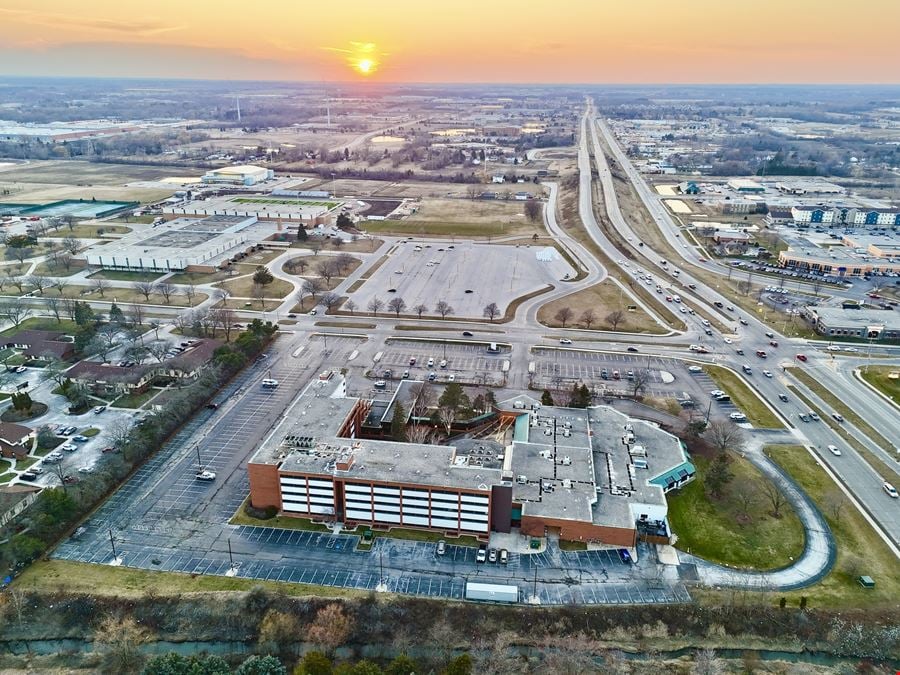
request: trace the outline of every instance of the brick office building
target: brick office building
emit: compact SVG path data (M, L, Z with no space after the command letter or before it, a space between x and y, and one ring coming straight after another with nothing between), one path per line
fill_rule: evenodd
M678 439L648 423L632 420L606 406L582 410L548 407L524 410L521 402L511 401L501 415L512 430L509 444L469 439L450 446L406 443L358 437L371 405L365 400L346 397L344 378L322 375L299 395L283 420L248 463L251 503L256 508L274 507L283 515L342 522L347 526L420 528L487 538L491 531L508 532L514 527L533 537L555 532L563 539L633 547L641 533L668 540L665 492L691 480L695 471Z

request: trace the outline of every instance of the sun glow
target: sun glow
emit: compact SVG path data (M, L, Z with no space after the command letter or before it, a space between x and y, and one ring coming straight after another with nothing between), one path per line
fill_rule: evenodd
M375 63L371 59L365 58L359 60L356 64L357 71L364 75L372 73L375 67Z

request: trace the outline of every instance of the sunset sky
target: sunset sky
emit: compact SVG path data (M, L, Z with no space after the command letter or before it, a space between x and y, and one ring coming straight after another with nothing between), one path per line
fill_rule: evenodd
M797 82L900 83L900 0L742 0L567 0L483 1L395 0L269 0L261 3L232 0L156 0L152 3L120 0L3 0L0 10L0 75L114 76L317 81L365 79L388 82L599 82Z

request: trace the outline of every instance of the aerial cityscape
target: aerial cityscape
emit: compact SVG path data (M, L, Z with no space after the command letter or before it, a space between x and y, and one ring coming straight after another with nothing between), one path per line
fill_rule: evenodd
M439 9L398 2L391 20L365 2L327 10L284 3L280 19L202 2L140 10L91 0L78 10L49 1L0 7L9 35L0 64L0 604L7 673L463 674L468 673L900 673L900 54L895 37L900 5L872 0L848 15L836 5L758 3L757 13L691 0L677 9L654 1L640 41L623 38L612 25L638 29L644 15L624 5L565 3L547 16L507 2ZM867 31L871 48L852 51L801 39L789 47L790 26L808 21L827 36Z

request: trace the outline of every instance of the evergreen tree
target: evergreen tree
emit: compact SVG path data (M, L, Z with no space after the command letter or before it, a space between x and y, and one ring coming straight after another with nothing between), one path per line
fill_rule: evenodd
M553 400L552 396L548 389L544 389L541 396L541 401L542 405L549 406L554 406L555 404Z
M297 229L297 241L307 241L309 237L303 224L300 224Z
M469 399L463 390L460 384L455 382L451 382L445 388L439 399L438 403L439 407L443 407L452 408L453 410L466 409L470 408L471 404Z
M122 325L125 323L125 319L124 314L117 304L113 303L110 308L109 313L109 318L110 322L115 324Z
M407 438L406 430L407 414L402 404L398 401L394 406L391 423L391 435L394 440L400 442L405 442Z
M710 464L706 475L704 479L704 483L709 493L714 496L720 496L725 485L733 478L733 474L729 471L727 454L722 453Z

